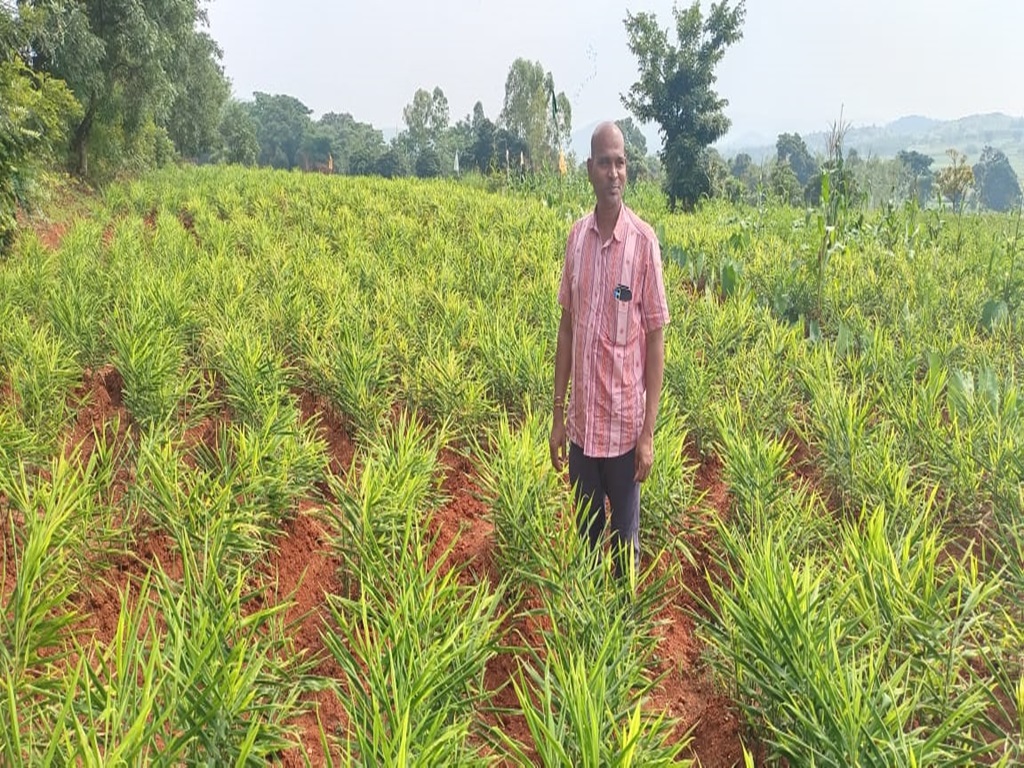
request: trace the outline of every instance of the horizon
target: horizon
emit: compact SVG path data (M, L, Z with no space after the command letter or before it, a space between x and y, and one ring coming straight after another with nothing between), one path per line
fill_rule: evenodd
M572 104L574 128L629 115L619 99L636 78L636 58L628 51L623 7L609 3L584 5L574 0L558 4L525 0L514 7L478 0L474 3L440 0L429 7L399 0L367 6L304 0L284 6L265 0L216 0L208 6L209 32L224 52L222 62L236 98L251 100L253 91L288 94L305 103L317 117L327 112L344 112L387 133L403 129L402 112L418 88L441 87L449 101L452 123L470 113L476 100L495 121L502 108L505 76L515 57L540 61ZM774 137L783 132L812 133L827 129L839 116L856 127L881 126L913 114L942 121L997 112L1013 117L1024 117L1024 92L1001 74L1024 71L1024 53L1016 34L1024 25L1024 3L989 0L980 9L952 0L903 0L897 12L884 0L840 0L828 15L810 0L747 2L743 38L727 50L717 69L716 91L729 102L724 111L732 126L719 143L730 144L744 136ZM649 0L639 9L654 12L663 29L672 22L670 0ZM647 125L644 134L657 134L657 126Z

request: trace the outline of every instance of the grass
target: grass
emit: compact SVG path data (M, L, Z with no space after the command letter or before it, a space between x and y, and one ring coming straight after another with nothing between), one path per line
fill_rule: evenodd
M284 629L289 603L273 604L257 575L272 566L280 533L300 511L321 521L342 588L330 596L321 641L335 667L346 727L321 721L323 760L348 764L533 762L572 765L668 765L690 760L674 719L652 707L658 616L679 599L680 567L707 569L709 597L696 612L707 661L770 760L827 765L1014 763L1024 755L1024 698L1020 658L1024 489L1024 430L1016 375L1024 360L1020 307L1009 300L999 323L985 322L985 308L1005 294L1019 260L1005 242L1011 220L899 209L844 218L842 236L820 261L822 212L706 203L694 216L671 215L641 188L630 199L659 231L672 316L653 477L644 487L643 562L624 582L611 578L609 561L587 556L574 531L568 486L548 462L550 358L559 313L555 298L567 227L587 205L583 187L520 189L491 195L452 183L326 178L237 169L171 169L111 190L94 217L71 225L58 252L26 237L0 269L0 509L11 532L5 563L0 749L16 764L130 762L264 764L294 744L311 687L324 687ZM171 541L181 568L149 560L121 594L114 633L86 641L70 589L139 547L147 534ZM458 534L437 528L444 502L442 450L469 456L487 517L494 581L466 569ZM72 395L89 371L113 365L124 382L122 426L98 423L77 454L63 443L78 412ZM322 434L302 418L299 393L315 393L344 418L357 453L350 469L332 474ZM511 652L519 733L496 733L487 665ZM719 466L727 492L723 513L709 509L695 478ZM508 640L503 622L525 626L522 642Z

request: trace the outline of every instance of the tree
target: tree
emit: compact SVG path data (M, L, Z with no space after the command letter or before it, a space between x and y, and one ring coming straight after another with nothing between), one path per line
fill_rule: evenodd
M800 185L805 187L812 178L819 173L818 164L809 151L804 141L798 133L783 133L778 136L776 144L778 163L788 163L792 169Z
M761 169L753 163L752 157L746 153L740 153L731 159L729 166L730 175L740 184L741 193L738 199L750 198L757 189L761 179Z
M201 0L163 0L143 3L136 0L23 0L18 3L18 13L33 30L29 45L32 68L65 81L83 109L70 134L74 169L83 176L89 173L88 149L95 130L101 126L108 137L116 137L121 141L107 144L127 147L157 128L165 128L177 95L191 86L177 69L190 53L214 57L220 55L215 46L194 41L200 25L207 23Z
M713 148L709 148L707 158L707 166L711 183L711 195L715 197L726 198L734 200L738 199L738 190L734 180L730 173L728 164L718 151Z
M753 161L751 156L747 153L739 153L731 159L729 165L730 172L736 179L742 179L749 175L753 167Z
M431 147L427 147L417 156L415 167L415 173L418 178L435 178L440 176L442 171L440 157L437 151Z
M973 170L975 181L982 204L989 209L1002 212L1008 211L1020 204L1021 190L1018 178L1003 151L985 145L978 163L974 165Z
M773 194L782 201L790 205L799 205L802 200L803 192L795 173L789 163L774 161L771 166L769 174L769 186Z
M362 175L374 174L376 162L387 148L381 131L369 124L356 121L350 113L325 113L315 125L316 130L329 138L330 146L329 150L333 157L335 173ZM317 161L326 162L328 157L324 156Z
M471 125L473 136L473 142L470 151L474 165L479 172L485 174L493 168L498 167L498 157L496 145L496 139L497 127L494 122L487 118L484 113L482 103L478 101L474 106Z
M531 62L518 57L513 63L506 78L504 103L500 118L501 125L512 135L520 137L526 145L528 151L526 156L536 163L550 167L557 163L559 148L568 142L571 134L571 106L563 91L556 94L553 78L550 72L545 72L540 62Z
M432 93L420 88L415 93L412 102L403 109L403 118L407 126L405 140L407 144L406 149L410 156L417 157L426 149L440 150L443 146L445 135L449 127L450 117L448 100L440 88L436 86Z
M897 158L901 167L901 185L908 186L919 203L927 199L930 195L933 178L933 174L930 168L934 160L930 157L914 150L902 150L897 153Z
M730 124L722 109L729 103L712 90L717 78L713 71L724 55L726 48L742 37L741 26L745 13L744 0L730 10L727 0L711 4L706 20L702 15L699 2L695 2L687 9L673 8L678 46L670 44L667 31L661 29L653 13L627 13L625 21L629 47L639 62L639 79L622 98L623 104L643 122L653 121L659 124L664 143L660 156L665 170L665 188L672 210L679 204L691 210L699 198L710 194L711 186L707 148L726 133Z
M517 169L525 171L524 164L530 161L529 148L525 140L508 129L503 127L498 129L495 135L494 143L497 154L498 168L515 170Z
M219 129L222 108L230 95L230 87L220 64L221 52L215 41L203 31L185 39L172 55L176 62L173 67L184 87L177 87L166 123L168 134L181 156L197 158L210 155L219 142Z
M377 174L386 178L394 178L406 176L409 174L406 157L393 141L392 144L378 159L375 165L375 170Z
M942 196L950 200L956 213L960 211L967 192L974 184L975 180L971 167L967 164L965 155L952 148L946 152L951 161L950 165L939 170L936 175L936 183Z
M247 106L233 99L229 99L222 108L218 131L221 143L218 159L229 164L255 165L259 157L260 149L256 125Z
M80 113L80 107L64 83L43 73L34 73L17 54L5 55L12 49L0 50L0 256L10 245L15 229L15 212L18 205L26 202L25 191L33 177L44 163L53 160L57 148L63 146L68 121ZM0 11L0 22L4 21L4 13Z
M257 91L249 109L255 123L260 147L259 164L290 169L299 164L299 151L310 124L309 116L312 111L296 98L288 95L271 95Z
M630 117L614 121L623 135L627 160L628 163L633 164L641 161L647 156L647 143L646 138L639 128Z

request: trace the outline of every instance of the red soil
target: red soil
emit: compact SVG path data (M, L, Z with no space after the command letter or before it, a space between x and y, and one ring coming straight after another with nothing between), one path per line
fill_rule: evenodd
M14 589L18 571L14 546L15 542L14 533L10 525L11 521L7 511L7 499L0 493L0 558L3 562L3 575L0 584L0 605L4 606L8 605L8 600Z
M340 593L342 589L338 574L339 562L331 554L325 528L314 516L315 508L310 504L302 504L296 516L286 522L271 561L269 570L273 585L269 594L276 601L291 600L292 604L285 614L285 621L296 652L304 658L317 660L312 672L319 677L337 679L341 674L336 662L330 655L323 640L323 633L330 631L330 617L325 596ZM298 731L301 745L285 752L282 756L284 766L302 766L306 764L303 755L316 766L324 763L319 735L318 715L326 733L336 733L346 726L345 714L336 694L329 689L304 696L304 701L311 708L292 723Z
M304 658L317 660L312 673L324 678L338 680L341 671L323 641L323 633L330 631L330 617L326 601L326 595L343 593L339 574L340 561L332 554L324 525L315 516L316 506L311 502L302 502L295 517L286 522L271 559L268 574L274 584L273 599L294 601L284 616L296 649ZM307 765L306 759L313 765L325 764L320 741L320 725L327 734L337 734L347 727L346 716L336 693L330 688L303 696L309 709L293 722L299 733L300 745L282 754L282 763L289 768ZM324 399L304 390L299 395L299 406L303 421L316 423L318 436L325 442L329 459L329 471L342 478L350 471L356 448L336 410Z
M79 453L79 458L84 465L88 462L96 446L96 437L102 435L106 441L111 442L118 453L122 453L132 421L131 415L123 404L123 381L119 372L112 366L108 365L95 370L85 370L81 384L75 388L71 398L76 414L74 424L64 440L64 454L67 458L76 449ZM127 476L116 477L120 493L132 478Z
M742 763L741 726L733 704L717 689L701 659L702 649L690 611L698 611L696 595L707 598L708 590L704 567L683 566L680 597L660 613L658 669L665 676L652 696L651 707L681 720L680 737L692 729L688 756L698 758L705 768ZM342 592L337 558L332 554L325 525L315 515L316 500L303 501L294 517L286 522L261 579L270 586L267 599L294 601L284 616L297 653L316 661L312 673L327 680L338 680L340 670L326 649L322 634L330 629L325 596ZM470 459L446 449L440 457L444 475L441 488L447 500L430 518L428 532L437 536L436 557L450 547L449 562L465 566L460 578L467 584L486 579L494 587L500 582L493 556L493 528ZM183 567L173 541L163 533L137 531L125 547L135 553L120 555L72 600L83 620L77 634L87 633L101 648L112 639L121 605L120 593L133 588L156 562L173 578L181 578ZM87 373L75 397L81 406L65 443L65 453L78 447L84 461L95 448L95 433L109 432L114 418L120 422L116 437L123 439L132 422L122 403L120 376L110 367ZM304 696L309 710L293 721L301 745L280 755L284 766L323 765L317 717L330 735L345 730L345 714L337 694L329 689ZM514 712L518 705L510 680L517 678L521 651L505 650L495 655L487 664L484 681L493 707L481 715L485 723L496 726L522 744L530 741L524 718ZM327 447L330 472L343 476L351 470L355 448L344 421L325 399L304 391L297 394L303 420L315 420L317 432ZM687 459L697 466L695 484L702 496L702 514L727 516L730 498L721 477L721 462L713 456L702 462L688 454ZM540 648L541 638L536 619L521 614L504 620L501 641L504 646ZM210 443L226 412L211 416L191 431L193 441ZM695 532L691 548L707 557L712 542ZM9 557L4 566L8 583L17 571ZM11 540L6 520L0 523L5 543ZM125 476L116 481L126 486L133 478ZM528 596L519 602L518 609L531 602Z
M67 222L53 223L46 227L37 230L37 234L44 247L51 250L57 250L60 246L69 226Z
M700 604L710 601L709 579L716 578L717 572L713 564L713 543L707 530L699 530L688 536L688 544L696 556L697 567L681 561L681 590L679 600L659 616L661 641L658 654L662 661L659 671L667 673L654 697L655 705L681 720L680 735L691 729L691 741L686 755L696 758L704 768L724 768L742 763L742 722L733 702L723 695L710 676L710 670L702 663L703 644L695 634L693 612L700 610ZM722 477L722 462L716 455L710 454L702 461L692 446L687 446L686 462L696 465L695 489L702 499L700 513L728 520L730 511L730 495Z
M789 447L792 451L788 464L788 468L794 475L798 484L803 486L807 491L818 496L825 504L828 509L834 513L842 509L842 500L840 494L825 478L815 454L814 450L799 434L792 430L788 430L783 437L782 442Z
M329 471L340 477L345 476L351 466L355 451L355 445L349 434L343 418L338 412L325 398L308 391L301 391L299 395L299 407L303 421L316 423L318 436L326 443L329 460Z
M125 543L126 548L134 547L134 551L116 556L111 564L71 597L72 604L81 620L76 626L76 636L83 647L106 648L114 638L121 610L122 594L130 594L129 604L133 606L138 597L139 588L145 576L158 566L172 581L180 581L184 572L184 563L175 542L165 532L153 530L138 533Z

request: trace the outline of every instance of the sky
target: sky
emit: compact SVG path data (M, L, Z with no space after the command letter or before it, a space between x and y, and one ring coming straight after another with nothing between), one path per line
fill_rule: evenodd
M402 127L402 111L418 88L440 87L448 98L452 122L466 115L479 100L487 116L495 120L501 111L506 74L517 56L540 62L572 103L574 129L628 115L620 100L637 78L637 61L628 48L624 20L627 10L654 12L663 28L673 24L671 0L641 0L627 4L595 0L460 0L211 0L208 7L209 32L223 49L223 65L237 98L250 99L254 91L293 95L313 110L314 119L327 112L346 112L389 133ZM975 113L998 112L1024 118L1024 0L747 0L742 39L728 49L718 68L717 92L730 103L724 110L732 122L730 140L764 139L770 144L781 131L823 131L840 117L854 127L882 124L909 114L949 120Z

